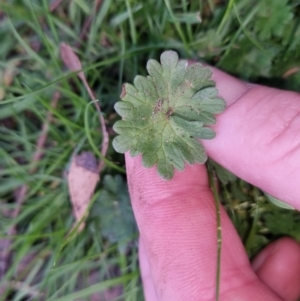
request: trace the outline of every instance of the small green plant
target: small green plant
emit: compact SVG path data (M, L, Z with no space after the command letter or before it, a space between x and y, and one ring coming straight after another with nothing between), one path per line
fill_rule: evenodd
M133 85L127 83L122 86L121 101L115 104L115 109L122 119L114 124L114 131L119 134L113 141L113 146L117 152L124 153L130 150L130 155L133 157L141 154L143 167L151 167L156 164L159 175L166 180L173 179L174 169L183 170L186 164L203 163L208 159L204 148L198 139L211 139L215 137L215 132L207 126L215 124L216 120L214 115L222 112L225 108L225 101L217 96L217 90L215 86L215 82L211 79L212 73L211 69L199 63L190 64L185 60L179 60L176 51L166 51L161 54L160 63L152 59L148 61L147 66L149 76L145 77L139 75L135 77Z

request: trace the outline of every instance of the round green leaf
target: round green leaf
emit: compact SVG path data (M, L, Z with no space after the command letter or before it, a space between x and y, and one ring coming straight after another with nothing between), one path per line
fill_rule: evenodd
M164 51L161 56L160 63L155 60L149 60L147 64L148 77L137 75L134 80L134 85L128 84L123 85L121 96L122 101L115 104L116 111L122 116L123 120L116 123L114 129L118 135L112 143L116 151L123 153L129 150L131 156L142 155L143 167L150 167L156 164L159 175L163 178L169 180L174 176L174 169L183 170L185 164L204 163L208 158L199 139L211 139L215 138L215 132L207 126L217 123L214 114L221 113L225 108L225 101L218 97L214 82L211 78L212 74L210 68L202 66L199 62L190 66L186 60L179 61L178 54L173 51Z

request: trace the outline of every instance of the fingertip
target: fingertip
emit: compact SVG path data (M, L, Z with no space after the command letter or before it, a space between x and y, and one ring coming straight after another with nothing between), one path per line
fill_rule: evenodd
M139 241L139 262L141 269L141 276L143 284L144 294L146 300L153 301L158 301L158 299L157 295L152 276L149 262L147 257L145 248L144 244L140 238Z
M258 254L252 262L252 266L258 277L274 291L286 301L294 301L298 300L300 293L299 279L300 277L300 245L293 239L286 237L273 242L269 245Z
M132 204L143 243L140 256L143 280L145 278L145 296L150 300L156 293L159 300L211 300L215 293L215 277L217 248L216 215L212 193L207 185L203 186L203 176L207 179L205 166L201 165L189 166L182 172L175 172L174 180L166 181L158 177L155 167L147 169L142 166L140 156L132 158L126 153L126 159L128 179ZM260 283L251 268L239 238L225 212L221 207L222 235L222 276L221 280L222 286L222 300L230 300L234 297L240 300L265 300L278 300L268 287Z
M251 85L224 72L216 68L212 67L213 74L212 79L216 82L216 86L218 90L220 96L225 100L227 107L234 103L237 100L246 93L248 92L251 87Z
M194 191L208 187L208 180L205 165L203 164L195 164L192 166L186 163L184 171L174 170L174 177L168 181L160 177L155 166L148 168L143 167L141 156L131 157L128 152L125 155L126 167L126 171L128 179L129 188L133 203L138 199L144 198L147 199L149 204L172 198L175 194L181 194L190 190Z

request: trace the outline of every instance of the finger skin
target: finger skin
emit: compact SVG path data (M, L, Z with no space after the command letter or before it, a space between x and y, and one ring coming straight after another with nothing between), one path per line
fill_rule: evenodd
M252 266L259 278L276 292L284 301L297 301L300 295L300 245L292 239L286 237L274 242L261 251L252 262Z
M140 238L139 240L139 261L141 273L141 277L142 279L145 298L148 301L159 301L154 284L151 271L150 265L147 257L146 252L144 245L144 244Z
M226 101L228 106L225 111L217 117L218 121L214 128L218 136L212 140L202 140L209 156L223 166L241 178L296 208L300 210L300 187L299 183L300 175L300 95L297 93L259 86L251 86L235 79L219 70L214 69L214 76L219 93Z
M128 180L132 204L150 268L153 281L159 301L198 301L213 300L215 296L216 279L216 258L217 254L216 219L213 197L208 187L206 171L203 165L187 166L184 172L176 172L172 181L164 181L159 177L155 168L147 169L142 167L140 157L132 158L126 153L126 161ZM281 300L268 287L261 283L251 268L249 262L239 238L226 213L222 209L222 226L223 238L221 288L221 300L246 300Z
M284 237L270 244L259 253L252 262L252 267L262 282L266 284L284 300L287 301L297 301L300 294L300 287L299 283L300 275L300 245L294 240L288 237ZM157 297L154 285L148 260L146 256L144 245L140 239L139 255L145 298L148 301L159 301Z
M157 174L155 168L147 169L142 167L140 157L132 158L126 153L126 163L129 187L133 208L140 232L149 268L158 300L165 301L213 300L215 296L216 254L216 218L213 198L208 188L206 172L203 166L187 166L184 172L176 172L173 180L168 182L162 180ZM299 177L300 166L298 140L293 139L300 129L299 122L300 103L298 94L250 85L239 81L219 71L214 70L214 75L220 95L226 99L228 107L224 113L218 116L218 122L215 128L218 136L213 140L204 142L208 154L219 163L247 181L261 188L272 195L290 203L294 207L299 209L299 187L294 184ZM226 213L222 210L222 224L223 242L221 272L221 300L282 300L259 280L251 268L241 243Z

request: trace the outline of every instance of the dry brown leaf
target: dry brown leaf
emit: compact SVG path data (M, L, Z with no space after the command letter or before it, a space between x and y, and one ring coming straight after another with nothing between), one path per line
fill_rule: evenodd
M84 152L79 155L74 156L72 160L68 175L68 180L69 192L71 200L73 207L73 213L75 217L77 223L86 218L87 211L91 198L93 194L99 178L97 162L93 154L89 152ZM78 229L79 232L82 231L85 225L84 220L80 225Z
M52 13L55 9L57 9L59 5L64 1L62 0L55 0L49 5L49 9Z
M291 68L284 73L282 77L285 78L286 78L300 71L300 67L296 66L296 67Z
M101 160L98 165L94 156L90 153L82 153L82 155L73 158L68 177L69 190L71 201L73 205L73 212L77 222L81 221L81 219L85 219L85 215L92 195L99 179L99 175L105 163ZM98 115L102 130L103 138L101 149L101 153L105 158L108 147L109 138L104 117L103 117L99 103L97 102L94 94L88 84L83 71L82 72L82 65L78 57L67 43L61 43L60 50L61 57L66 66L73 72L80 71L76 74L81 80L91 98L94 102ZM82 222L77 230L81 231L84 228L85 224ZM90 162L93 162L93 168L90 170Z
M65 43L61 43L60 47L60 51L61 57L66 66L72 71L74 72L78 71L82 69L82 67L81 63L79 59L72 49L69 45ZM80 79L84 81L85 81L84 73L82 71L77 74Z

